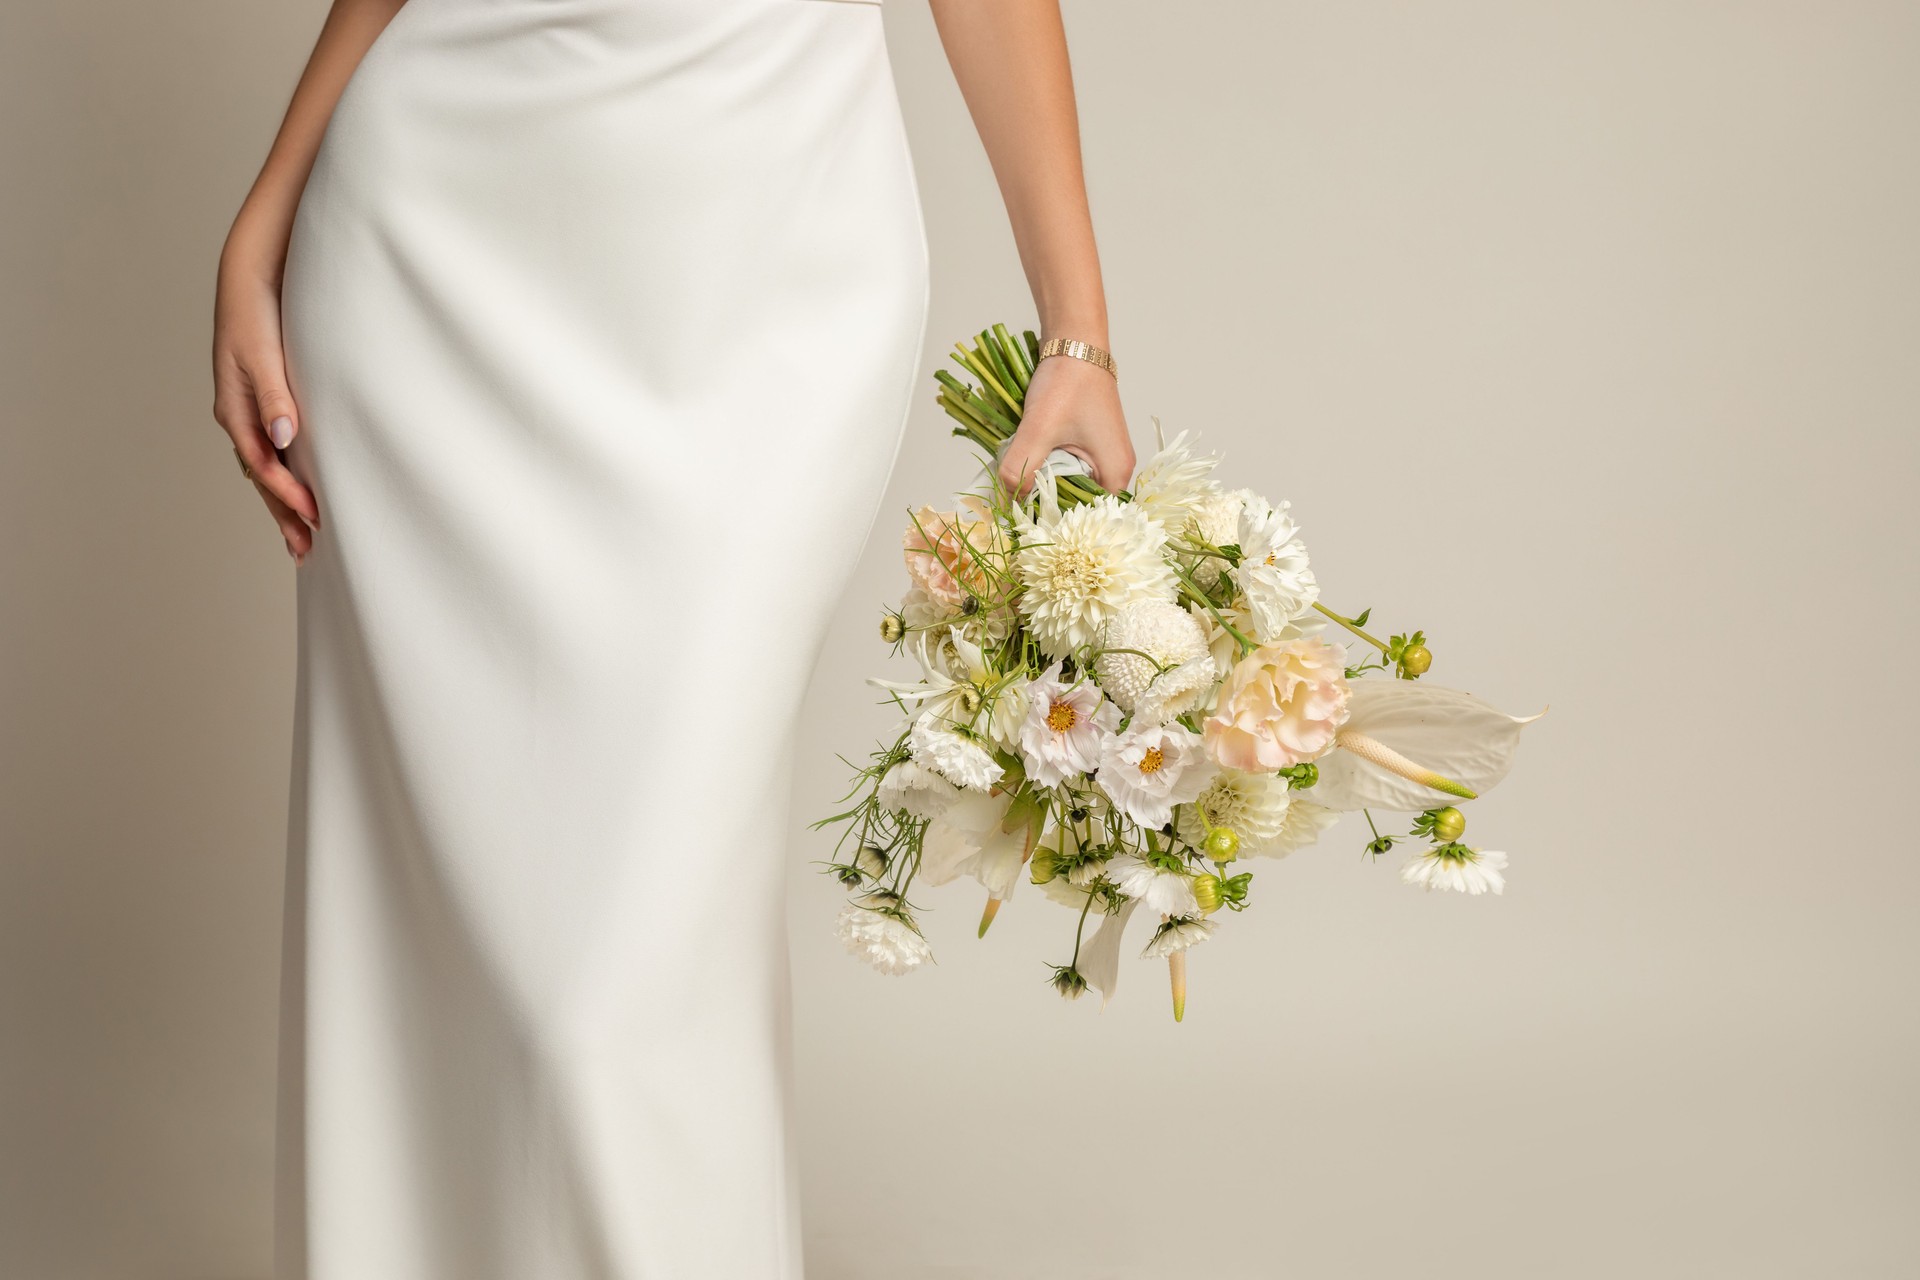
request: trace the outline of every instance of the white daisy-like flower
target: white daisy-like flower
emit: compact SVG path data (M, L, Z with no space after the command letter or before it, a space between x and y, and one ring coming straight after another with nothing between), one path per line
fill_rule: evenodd
M1209 478L1219 461L1218 455L1204 454L1196 457L1188 445L1189 433L1182 431L1139 468L1130 486L1133 502L1172 535L1180 531L1202 501L1219 492L1219 486Z
M1169 917L1160 924L1141 953L1141 959L1162 958L1188 949L1210 939L1213 924L1203 918L1188 916Z
M866 960L882 973L899 976L933 959L931 947L898 906L869 906L850 901L842 909L836 923L836 932L849 952Z
M1136 506L1108 495L1061 512L1048 490L1043 490L1040 522L1021 520L1023 545L1015 558L1014 569L1025 588L1017 603L1042 651L1050 658L1060 658L1096 640L1107 622L1131 603L1174 598L1175 578L1165 559L1166 531Z
M1093 771L1099 764L1103 745L1117 726L1122 714L1090 679L1082 678L1069 685L1062 678L1062 663L1056 662L1026 687L1027 713L1020 732L1020 743L1028 777L1042 786L1056 786L1069 777Z
M1255 638L1264 644L1291 637L1288 625L1312 609L1320 592L1288 503L1274 505L1250 491L1244 491L1237 538L1243 557L1235 572L1235 581L1242 593L1254 624Z
M1122 854L1112 859L1105 873L1123 893L1138 900L1149 909L1167 915L1192 916L1200 913L1192 885L1192 877L1183 871L1166 870L1132 854Z
M1508 854L1498 851L1473 849L1455 843L1432 847L1412 856L1402 868L1401 877L1404 883L1420 886L1430 891L1436 889L1463 892L1476 896L1488 892L1498 895L1504 891L1503 872L1508 863Z
M1197 847L1206 837L1202 814L1212 826L1231 828L1239 838L1239 850L1242 855L1263 854L1275 847L1285 830L1287 814L1292 801L1288 780L1272 774L1254 774L1223 768L1191 803L1178 810L1176 830L1183 840Z
M1206 631L1190 612L1169 601L1147 601L1127 606L1106 623L1101 641L1104 651L1095 664L1103 689L1121 709L1134 715L1135 719L1159 723L1174 718L1194 708L1216 681L1216 670ZM1171 668L1161 672L1155 663Z
M958 732L934 715L922 715L914 723L909 733L908 740L913 757L961 788L978 791L988 791L1004 774L1004 769L988 750L977 741Z
M1103 746L1096 781L1117 810L1144 828L1160 828L1172 820L1174 806L1193 801L1218 769L1205 752L1203 738L1178 723L1131 725L1126 732L1108 739Z
M889 811L904 810L913 817L927 819L936 818L961 796L962 792L938 772L910 758L894 763L881 778L877 791L878 802Z

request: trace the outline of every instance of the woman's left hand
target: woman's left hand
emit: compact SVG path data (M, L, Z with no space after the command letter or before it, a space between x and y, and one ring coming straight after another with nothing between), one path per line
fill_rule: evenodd
M1038 363L1027 391L1020 426L1004 450L997 471L1003 483L1020 498L1026 496L1036 472L1055 449L1064 449L1090 464L1095 482L1110 492L1123 491L1131 480L1136 459L1113 376L1102 368L1071 356L1052 356Z

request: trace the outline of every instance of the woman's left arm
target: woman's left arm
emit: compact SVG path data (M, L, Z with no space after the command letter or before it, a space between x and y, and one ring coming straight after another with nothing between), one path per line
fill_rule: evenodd
M1042 338L1076 339L1103 349L1109 348L1106 301L1083 176L1076 102L1058 0L931 0L932 12L952 69L995 173L1040 320ZM998 473L1014 492L1025 494L1035 471L1055 448L1066 449L1090 463L1095 481L1110 491L1123 490L1131 479L1135 458L1113 375L1093 364L1073 357L1043 359L1033 376L1020 429L1003 453Z

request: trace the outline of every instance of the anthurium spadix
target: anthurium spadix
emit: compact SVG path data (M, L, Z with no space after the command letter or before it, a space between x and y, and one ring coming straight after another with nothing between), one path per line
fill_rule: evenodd
M1468 799L1484 793L1505 777L1511 766L1523 726L1540 717L1513 717L1464 692L1396 678L1352 680L1348 716L1335 737L1335 749L1316 760L1320 778L1309 794L1315 803L1344 811L1372 808L1394 811L1421 811L1434 807L1442 795Z

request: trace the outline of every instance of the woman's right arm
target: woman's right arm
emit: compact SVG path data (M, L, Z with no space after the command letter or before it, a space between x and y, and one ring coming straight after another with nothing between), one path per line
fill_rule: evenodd
M278 453L299 430L299 413L288 390L280 322L280 283L295 213L334 107L362 57L406 0L334 0L271 150L229 233L219 264L214 333L214 417L251 470L253 480L297 564L304 559L321 518L313 493L288 470Z

